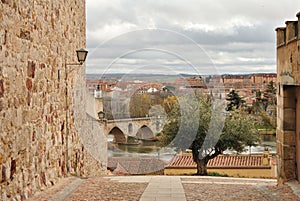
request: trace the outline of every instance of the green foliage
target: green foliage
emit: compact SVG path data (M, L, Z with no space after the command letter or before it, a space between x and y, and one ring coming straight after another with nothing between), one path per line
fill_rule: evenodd
M271 105L276 105L277 103L276 98L277 100L276 93L276 89L273 81L270 81L266 89L263 93L259 90L256 93L256 107L262 108L265 111L267 111L268 106Z
M240 152L244 151L245 147L250 145L254 145L260 141L260 136L257 129L256 128L256 120L250 115L245 115L238 112L232 112L226 119L222 134L219 141L220 145L222 148L222 150L231 149L229 150L234 150L238 152Z
M227 96L226 100L230 102L227 105L226 110L229 111L233 110L234 108L238 109L244 101L238 94L238 93L235 92L235 90L231 90Z
M254 104L253 105L253 110L256 115L258 120L259 120L259 128L264 127L266 127L270 129L275 129L276 127L276 115L277 117L276 108L277 100L276 93L276 89L273 81L270 81L266 89L263 93L260 90L256 91L256 100Z
M270 129L275 129L276 127L276 122L274 118L274 116L272 116L268 115L265 111L261 110L260 109L259 113L258 113L261 120L259 124L261 128L262 127L266 127Z
M164 130L161 134L160 132L160 145L162 146L166 146L170 143L171 143L174 138L175 138L177 133L179 129L179 121L176 119L172 120L171 120L164 126Z
M229 177L228 176L227 174L221 174L217 172L208 172L208 175L211 176L225 177Z
M227 149L234 150L241 153L246 147L246 146L253 145L260 141L260 137L256 128L256 122L253 117L236 111L228 112L226 117L224 113L213 113L212 108L217 107L216 105L212 105L212 102L208 96L201 96L197 98L197 110L191 107L189 115L183 115L180 113L182 105L174 105L173 110L169 112L168 123L164 128L161 137L161 144L166 145L170 144L178 148L182 149L183 146L175 140L180 130L184 130L184 135L179 138L181 143L188 142L193 142L188 145L192 149L194 161L197 163L197 167L201 166L202 162L200 161L204 161L205 170L204 174L206 174L206 165L209 160L220 154ZM225 118L225 123L222 125L222 118ZM188 101L186 101L187 105L192 104ZM184 100L189 100L186 96ZM196 135L194 133L196 129Z
M232 149L239 152L244 150L245 146L252 145L259 141L259 136L256 127L256 121L252 116L233 111L227 114L224 125L220 125L218 124L224 114L216 114L213 116L211 109L212 104L210 100L207 96L202 96L198 98L198 114L193 113L186 118L182 118L180 115L180 107L178 104L174 105L173 110L169 113L168 122L163 129L161 141L162 145L166 145L170 143L176 136L178 132L179 126L185 125L184 127L186 128L185 132L187 136L192 136L188 134L193 131L189 129L195 127L192 125L198 124L197 130L197 134L194 140L197 140L201 145L208 136L208 141L215 142L219 142L215 145L211 144L210 147L204 149L210 149L215 148L221 151L228 149ZM221 130L216 128L219 126L224 126L221 133L213 133L214 130ZM213 124L209 124L211 120L214 121ZM208 134L209 128L211 133Z
M163 99L160 95L159 93L143 94L136 93L131 96L129 105L130 117L132 118L145 117L150 115L149 112L152 106L159 105L163 105Z
M164 109L166 112L168 114L175 111L178 111L179 108L174 108L178 106L178 101L176 97L174 96L168 96L165 100L164 98L163 105Z
M148 94L133 94L131 97L129 107L130 115L132 118L143 117L150 115L148 113L151 106L150 105L151 103L150 98Z
M263 96L264 103L265 102L269 104L274 105L276 104L276 89L274 85L274 82L272 81L271 80L267 86L267 88L263 94L264 98Z
M192 140L196 137L198 130L202 130L205 129L201 126L199 126L199 121L191 121L195 119L203 118L203 115L199 115L202 113L194 112L199 110L199 105L198 100L190 96L186 96L182 97L177 97L175 100L175 97L169 97L169 104L165 104L165 108L167 105L168 113L168 119L161 136L161 141L162 147L169 144L179 149L183 150L190 146ZM201 114L206 114L205 112Z

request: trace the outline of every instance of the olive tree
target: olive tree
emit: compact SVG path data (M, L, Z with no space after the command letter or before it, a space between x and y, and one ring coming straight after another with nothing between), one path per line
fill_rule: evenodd
M207 167L208 161L216 157L221 154L226 150L234 150L241 153L247 146L254 145L261 139L255 127L255 119L248 115L236 111L226 112L221 112L215 115L212 111L212 100L207 96L202 96L197 98L198 106L197 110L191 109L197 112L191 112L186 118L182 118L180 104L175 104L168 116L168 124L163 128L161 139L161 144L164 146L169 145L181 149L185 147L186 142L191 143L188 145L192 152L194 161L197 165L197 175L207 175ZM181 135L177 141L174 141L178 134L180 127L184 127L184 134L179 134ZM226 119L223 124L220 123L222 118ZM195 124L196 126L196 132L195 129Z

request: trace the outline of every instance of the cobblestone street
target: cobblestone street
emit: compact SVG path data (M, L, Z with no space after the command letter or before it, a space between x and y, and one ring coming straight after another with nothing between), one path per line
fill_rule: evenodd
M183 176L179 177L171 176L117 176L108 177L94 177L86 179L82 179L73 177L61 179L56 185L42 192L37 193L32 197L27 200L31 201L50 200L56 201L63 200L75 201L76 200L100 201L135 200L142 200L146 201L155 200L159 201L176 200L186 200L190 201L201 200L210 201L223 200L255 200L264 201L273 200L300 201L300 198L296 194L300 187L298 183L294 182L290 185L277 186L276 180L262 179L257 179L217 177L205 177Z

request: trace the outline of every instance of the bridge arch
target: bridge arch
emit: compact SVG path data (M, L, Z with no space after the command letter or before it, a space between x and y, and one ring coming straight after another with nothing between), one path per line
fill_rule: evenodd
M112 140L116 143L126 143L127 139L126 141L126 137L125 134L117 127L115 127L111 129L109 133L110 135L111 133L114 137L114 140Z
M150 139L154 137L153 131L148 127L148 126L144 125L140 127L137 132L136 137L139 139Z

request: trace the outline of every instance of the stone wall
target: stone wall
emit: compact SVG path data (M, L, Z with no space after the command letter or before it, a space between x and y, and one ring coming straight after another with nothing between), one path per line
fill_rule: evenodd
M277 37L277 83L278 87L277 102L277 142L278 164L278 182L282 183L289 180L300 179L297 167L297 162L299 167L300 160L296 160L298 154L296 150L300 147L300 143L296 144L298 140L297 131L300 127L297 128L297 124L300 120L300 107L298 107L296 103L300 101L300 97L298 92L300 85L300 47L298 22L299 22L300 13L297 14L298 20L296 21L287 21L285 27L280 27L276 29Z
M91 128L85 112L86 102L84 88L85 84L84 79L85 71L84 66L68 66L68 79L69 91L67 101L69 105L67 114L66 100L65 63L73 63L77 61L75 50L85 47L86 35L85 0L36 0L32 1L24 0L0 0L0 7L0 141L0 189L1 195L0 200L22 200L29 197L34 193L55 184L59 178L70 175L87 176L104 174L106 169L106 146L104 142L100 157L95 157L89 147L84 144L80 134L88 135L97 131ZM97 136L100 140L105 141L102 136ZM69 135L65 132L69 127ZM76 91L73 90L76 83ZM80 100L80 107L77 106Z

